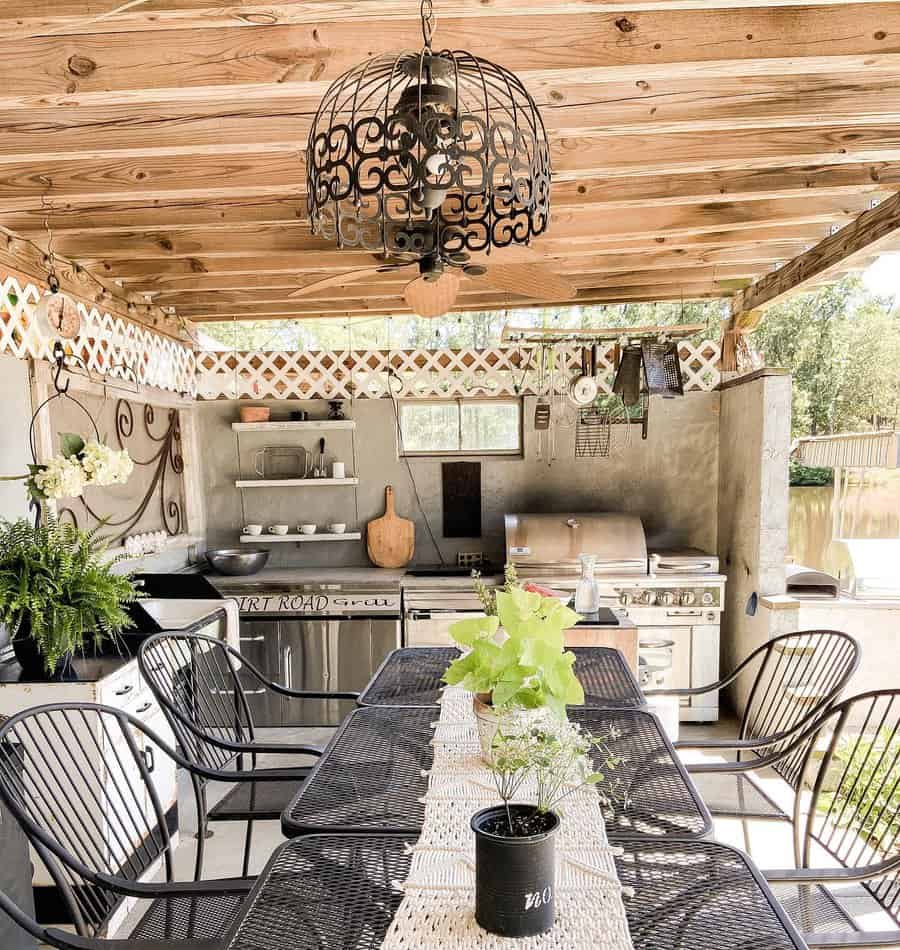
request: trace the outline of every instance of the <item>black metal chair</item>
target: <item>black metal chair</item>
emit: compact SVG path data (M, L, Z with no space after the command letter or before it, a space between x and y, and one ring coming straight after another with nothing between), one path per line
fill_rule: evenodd
M660 695L689 697L723 689L733 683L745 690L746 703L737 738L679 741L674 744L677 750L698 750L736 754L735 761L720 763L691 763L686 765L712 815L782 821L796 820L803 750L792 745L793 738L818 721L842 693L859 664L860 646L849 634L830 630L811 630L776 636L752 652L728 675L712 685L686 689L646 691L647 698ZM765 767L773 769L793 790L793 815L789 815L750 777Z
M805 805L804 818L794 824L796 869L763 872L785 910L790 914L810 948L900 948L900 730L900 689L862 693L837 704L817 725L792 743L792 750L801 754L800 774L812 790ZM886 931L863 933L833 887L838 885L859 884L897 928ZM816 845L842 865L838 868L818 869L810 867Z
M6 898L0 906L32 934L54 946L84 948L104 945L115 949L132 946L137 950L206 950L235 917L253 883L247 878L182 883L173 881L173 849L167 815L152 776L167 755L178 764L187 764L155 733L122 710L85 703L55 703L18 712L0 726L0 797L29 839L56 886L77 933L73 935L39 926ZM129 938L137 943L97 941L109 928L111 918L127 897L151 902ZM140 880L162 871L163 880Z
M223 641L196 634L163 632L144 640L138 652L139 668L172 727L188 765L200 806L195 878L201 878L208 821L246 821L246 831L241 874L248 874L254 820L277 820L311 770L309 766L294 765L281 768L258 768L258 755L321 756L322 748L306 744L258 741L241 674L245 674L259 688L293 699L358 699L358 693L294 690L268 680L259 670ZM235 785L212 810L207 807L206 785L210 779Z

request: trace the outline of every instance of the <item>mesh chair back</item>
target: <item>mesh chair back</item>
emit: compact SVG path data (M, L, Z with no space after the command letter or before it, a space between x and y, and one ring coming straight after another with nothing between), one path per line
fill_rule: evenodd
M809 868L814 841L846 867L859 868L887 862L892 866L886 872L862 884L896 921L900 923L900 776L900 690L869 692L852 697L835 707L816 736L815 746L807 751L804 764L814 761L814 754L825 750L817 769L805 824L798 823L798 852L802 866Z
M228 743L247 743L254 739L253 722L239 676L243 663L239 654L218 639L191 633L160 633L142 642L138 658L140 670L168 718L185 755L190 761L208 769L224 770L236 756Z
M156 736L119 710L83 703L66 703L36 707L14 715L0 727L0 796L28 835L66 901L80 934L96 935L122 897L102 876L135 881L161 860L167 880L172 880L171 843L165 815L149 767L168 753Z
M740 737L746 739L770 738L785 735L785 740L768 749L767 754L788 747L792 737L819 718L840 695L859 664L859 646L853 638L839 631L822 630L792 633L774 638L758 650L757 671L750 693L741 727ZM802 771L803 747L773 766L796 790L799 786Z

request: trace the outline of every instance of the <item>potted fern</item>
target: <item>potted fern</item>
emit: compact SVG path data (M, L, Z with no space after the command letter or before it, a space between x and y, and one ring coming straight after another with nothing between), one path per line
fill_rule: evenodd
M448 667L443 680L451 685L459 685L475 694L473 701L483 758L490 763L492 742L500 714L512 709L528 710L535 722L545 717L565 718L566 704L584 704L583 689L574 672L575 654L564 649L564 632L576 624L580 617L555 597L513 586L495 593L496 614L459 621L450 627L450 636L467 652Z
M69 523L50 518L37 527L25 520L0 522L0 622L8 628L14 652L26 679L64 678L71 675L70 664L72 655L83 652L87 643L96 648L131 625L130 617L122 607L138 598L137 590L129 577L113 573L112 564L101 557L106 547L95 532L82 532Z

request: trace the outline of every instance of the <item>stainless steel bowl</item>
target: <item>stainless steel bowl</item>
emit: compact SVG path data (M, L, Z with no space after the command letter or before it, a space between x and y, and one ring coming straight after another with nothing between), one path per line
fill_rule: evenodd
M263 549L218 549L206 551L206 557L212 568L222 574L236 576L244 576L254 574L261 570L266 564L270 551Z

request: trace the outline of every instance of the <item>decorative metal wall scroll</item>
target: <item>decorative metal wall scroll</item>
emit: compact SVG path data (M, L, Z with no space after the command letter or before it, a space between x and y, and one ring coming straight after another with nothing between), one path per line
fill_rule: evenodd
M139 489L141 497L123 499L118 510L104 509L99 501L83 497L74 501L72 505L59 511L59 516L70 518L77 526L86 515L91 527L98 526L112 530L109 535L111 540L121 539L134 530L146 515L150 514L154 505L158 506L157 521L151 527L162 527L171 537L184 531L183 482L184 463L181 453L181 434L178 411L174 409L165 409L165 423L161 426L156 422L157 411L150 403L144 404L140 412L142 436L137 439L135 411L128 399L118 399L114 411L114 429L119 449L126 448L135 464L135 471L129 484L139 485L144 481L139 474L143 471L149 474L149 482Z

